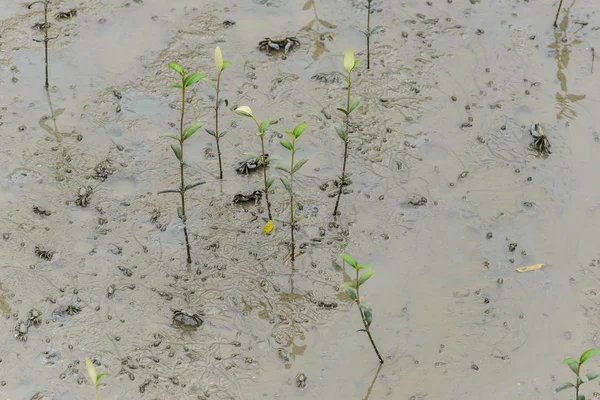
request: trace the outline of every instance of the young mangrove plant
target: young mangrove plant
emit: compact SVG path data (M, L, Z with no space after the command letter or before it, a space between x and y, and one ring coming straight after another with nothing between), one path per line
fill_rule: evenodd
M259 136L261 143L261 154L247 153L248 156L254 158L261 159L263 167L263 176L265 199L267 204L268 220L267 226L272 226L272 222L271 205L269 199L269 190L274 181L274 176L267 177L267 169L269 161L273 160L275 158L269 156L265 152L264 136L270 124L271 120L263 120L260 124L254 116L249 106L240 106L233 110L238 115L250 118L254 121L258 129L257 135Z
M48 42L57 38L58 36L50 38L48 34L49 25L48 18L48 12L50 1L48 0L42 0L38 1L34 1L27 6L30 10L33 5L38 4L43 4L44 8L44 25L43 23L44 40L34 39L33 40L39 43L43 42L45 47L45 84L44 86L47 90L49 87L49 76L48 46Z
M184 159L184 142L194 135L203 124L199 122L195 122L184 129L184 121L186 97L186 89L199 81L204 77L204 73L198 72L191 74L187 74L183 67L179 63L172 62L167 65L181 76L181 81L171 83L174 88L180 89L181 93L181 110L179 128L179 135L168 133L163 134L160 136L175 140L177 143L170 144L172 149L179 162L180 170L180 185L178 189L167 189L159 192L159 194L166 193L180 193L181 204L178 208L178 215L182 222L186 245L187 259L187 263L191 265L191 250L188 236L187 225L185 201L185 192L198 186L204 182L197 182L185 185L184 168L185 164Z
M348 73L347 78L347 83L348 87L347 92L347 99L346 108L337 108L337 110L343 113L345 117L345 129L339 126L335 126L335 130L340 138L344 143L344 147L343 166L339 184L339 190L333 214L335 216L337 216L340 199L345 185L350 174L346 172L347 159L348 155L349 135L349 119L351 112L355 110L360 103L360 99L358 97L351 101L351 73L358 63L354 58L354 52L349 48L344 55L344 66Z
M375 352L381 364L384 363L383 359L380 354L371 335L370 328L373 318L372 307L362 299L360 295L360 288L375 272L370 265L360 265L353 257L345 253L339 256L354 269L356 273L356 280L353 282L346 282L342 284L340 288L353 302L357 303L364 327L364 330L367 334ZM362 274L359 272L362 270Z
M105 372L98 374L97 373L95 366L92 361L88 358L85 358L85 362L87 369L88 374L92 382L94 388L95 400L99 400L98 383L102 377L106 376L110 376L110 374L106 372Z
M579 361L569 357L565 358L563 361L576 376L576 383L564 382L555 389L556 393L569 388L575 388L575 400L585 400L586 398L584 394L580 394L580 386L596 378L600 377L600 373L589 373L585 374L581 373L581 367L585 362L598 353L598 349L594 348L587 350L580 356Z
M219 132L219 112L221 103L226 103L227 101L220 98L220 93L221 73L232 63L229 61L224 61L220 47L216 46L214 54L214 59L217 71L217 79L216 83L208 78L203 78L203 80L209 83L216 90L215 113L215 130L205 128L206 132L215 138L219 164L219 178L223 180L223 172L221 155L220 144L220 140L226 133L225 131Z
M308 127L307 123L301 123L294 128L293 131L285 130L285 132L291 140L283 139L279 143L290 152L291 156L290 168L281 165L277 165L274 167L288 174L290 180L285 176L280 177L281 182L290 196L290 202L289 206L290 210L290 217L289 221L291 232L291 260L295 261L295 243L294 234L296 223L297 222L302 219L302 216L294 217L294 175L308 160L307 158L303 158L296 162L295 161L295 153L301 149L296 147L296 141Z
M560 0L556 15L555 20L553 25L555 28L559 25L557 25L557 21L559 16L560 11L562 7L563 0Z
M367 0L368 4L367 5L367 27L364 33L367 39L367 69L370 69L370 37L375 34L379 32L384 27L382 26L376 26L375 28L371 29L370 25L370 21L371 9L372 0Z

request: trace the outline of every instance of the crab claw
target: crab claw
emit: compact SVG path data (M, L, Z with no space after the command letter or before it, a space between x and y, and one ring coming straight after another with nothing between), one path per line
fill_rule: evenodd
M288 41L284 49L285 53L289 53L287 52L290 50L292 43L291 41Z
M278 50L280 49L280 46L276 43L271 43L267 44L273 49Z

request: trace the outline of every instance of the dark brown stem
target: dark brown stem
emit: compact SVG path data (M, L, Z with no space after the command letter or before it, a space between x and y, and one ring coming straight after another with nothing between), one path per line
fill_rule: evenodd
M294 209L294 198L293 183L294 185L293 175L295 148L295 137L292 137L292 142L290 175L290 215L291 237L291 258L292 262L295 261L295 245L294 232L295 228Z
M344 145L344 149L343 166L342 173L339 186L338 194L333 214L333 215L337 217L339 204L340 200L346 180L346 170L348 150L349 138L349 123L350 103L351 87L350 72L348 72L348 84L346 116L346 127Z
M216 95L215 118L215 133L216 145L218 154L219 168L219 178L223 180L223 175L221 155L219 140L220 139L219 134L219 109L220 105L219 102L220 86L220 82L221 72L219 71L218 75L216 91Z
M367 30L366 34L367 38L367 69L370 69L370 40L371 32L370 25L371 5L371 0L368 0L368 11Z
M184 168L184 138L183 134L184 132L183 128L185 107L185 77L182 73L182 102L181 106L180 129L180 149L181 153L180 164L180 190L182 209L182 220L184 228L184 233L186 245L187 259L187 263L190 264L192 263L191 254L191 249L188 236L187 225L187 221L185 207L185 191Z
M563 1L564 0L560 0L559 6L556 14L555 20L553 26L556 27L557 27L557 22L562 5Z
M365 330L368 336L374 350L381 364L385 363L379 352L371 335L369 325L368 325L362 309L360 307L361 302L360 298L359 289L359 270L360 269L356 268L356 283L357 303L361 316Z
M47 0L44 3L44 15L45 19L44 26L44 33L45 55L45 88L48 89L49 87L49 75L48 68L49 70L48 63L48 44L49 40L48 33L48 9L49 1Z
M266 173L267 169L267 159L265 155L264 138L264 133L262 133L260 137L261 139L261 146L262 152L261 156L263 165L263 173L264 187L265 197L267 205L268 217L269 221L273 219L272 218L269 197L269 191L267 183L267 177Z
M579 400L579 394L580 380L579 380L581 364L579 362L578 364L577 370L576 385L576 395L575 399L578 400Z

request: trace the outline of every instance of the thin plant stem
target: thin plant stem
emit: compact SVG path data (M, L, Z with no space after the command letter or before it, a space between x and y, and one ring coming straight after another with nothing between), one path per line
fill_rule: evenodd
M99 397L98 388L97 384L94 384L95 394L95 400L99 400Z
M576 388L576 395L575 399L578 400L579 398L579 394L580 382L579 378L580 374L581 363L578 363L577 371Z
M45 55L45 88L48 89L49 87L49 77L48 47L49 38L48 35L48 9L49 1L47 0L44 3L44 16L45 20L44 25L44 33Z
M556 15L555 20L553 25L556 29L557 25L558 27L557 22L562 5L563 1L564 0L560 0L558 9Z
M267 166L267 159L265 154L264 137L264 133L260 135L261 143L261 152L262 150L261 156L263 167L263 175L264 187L265 197L267 205L268 217L269 221L272 220L271 207L270 209L269 193L268 189L266 172ZM260 125L256 119L253 116L252 118L260 132Z
M291 165L290 170L290 215L291 237L291 258L292 262L295 261L295 243L294 232L295 228L294 211L294 172L293 170L294 166L295 144L295 137L292 137Z
M220 106L219 102L220 86L221 71L219 71L218 74L216 90L216 95L215 118L215 133L216 145L218 154L219 168L219 177L222 181L223 177L223 173L221 155L219 140L220 139L219 134L219 110Z
M185 191L184 168L184 132L183 128L185 108L185 78L182 74L182 85L181 83L182 91L181 115L180 120L180 148L181 152L180 165L180 190L182 209L182 220L184 228L184 234L186 243L187 259L187 263L190 264L192 263L191 254L191 249L188 236L187 226L187 222L185 204Z
M371 32L370 25L371 5L371 0L368 0L368 11L367 26L367 30L366 34L367 38L367 69L370 69L370 40Z
M343 167L340 182L338 194L333 214L335 216L337 216L340 199L342 194L346 179L346 170L349 139L348 141L349 129L349 117L350 105L351 85L350 72L348 72L348 87L347 98L346 119L346 134L344 142L344 148Z
M359 289L359 270L357 267L356 272L356 287L357 303L361 316L365 330L367 334L375 352L381 364L385 363L379 352L377 348L370 332L369 325L368 325L362 309L360 307L361 302L360 298Z
M377 380L379 374L382 368L382 364L380 363L378 367L375 375L373 379L365 397L363 400L368 400L371 394L373 388Z

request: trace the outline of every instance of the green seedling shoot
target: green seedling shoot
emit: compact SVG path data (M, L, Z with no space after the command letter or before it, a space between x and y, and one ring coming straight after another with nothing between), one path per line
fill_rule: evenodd
M99 398L98 384L101 378L105 376L110 376L110 374L106 372L105 372L98 374L97 373L95 366L92 361L88 358L85 358L85 362L87 369L88 374L92 382L94 389L95 396L95 400L98 400Z
M307 158L303 158L296 162L295 161L295 156L297 151L301 150L300 148L296 148L296 141L308 127L307 123L301 123L294 128L293 131L285 130L285 132L291 140L283 139L279 143L290 152L291 156L290 168L281 165L277 165L274 167L286 173L290 177L285 176L279 177L284 187L290 196L290 220L289 220L291 232L291 260L295 261L295 243L294 234L296 223L304 217L301 215L296 218L294 215L294 175L308 160Z
M350 174L346 172L347 159L348 155L349 136L349 118L351 113L357 108L360 103L360 98L356 98L351 101L351 73L358 63L359 62L355 60L353 51L349 48L344 55L344 66L348 73L347 78L348 89L347 90L347 101L346 108L337 108L337 110L343 113L345 117L345 129L339 126L335 126L335 130L340 138L344 143L344 147L343 166L339 184L339 190L333 214L335 217L338 213L338 209L341 196L345 185Z
M186 89L201 80L204 76L204 72L198 72L191 74L187 74L183 67L179 63L171 62L168 66L181 76L181 82L176 81L171 84L175 88L180 89L181 93L181 109L179 129L179 135L168 133L163 134L160 136L175 140L177 143L170 144L173 152L179 162L180 170L180 186L176 189L167 189L159 192L159 194L166 193L180 193L181 204L178 208L178 215L183 224L187 256L187 263L191 265L191 250L188 236L187 225L185 201L185 193L190 190L204 183L202 182L197 182L187 185L185 184L184 169L185 164L184 159L184 142L194 135L203 124L200 122L196 122L188 126L184 129L184 121L186 96Z
M593 348L583 352L578 361L572 358L568 357L563 360L563 363L569 367L572 372L576 375L577 379L575 384L568 382L563 383L556 388L554 392L558 392L570 388L575 388L575 400L586 400L586 396L580 393L580 386L590 381L600 377L600 373L591 373L585 374L581 373L581 366L588 360L600 351L597 349Z
M555 20L553 25L555 28L559 25L557 25L557 21L559 16L560 11L562 7L563 0L560 0L556 15Z
M376 346L371 334L370 329L373 319L373 314L371 306L362 299L360 295L360 288L375 272L370 265L360 265L353 257L345 253L339 256L356 271L356 282L344 282L340 288L351 300L357 304L362 320L364 326L364 330L367 334L380 363L385 363Z
M45 49L45 84L44 86L47 90L49 87L49 73L48 46L48 42L57 38L58 36L51 38L49 37L48 32L49 25L48 18L48 12L50 1L48 0L43 0L39 1L35 1L29 4L28 7L30 10L33 5L38 4L43 4L44 8L44 23L43 27L44 33L44 40L34 39L33 40L39 43L43 42Z
M229 61L224 61L220 47L216 46L214 54L214 59L217 71L217 81L216 83L208 78L203 78L203 80L209 83L216 90L215 113L215 130L205 128L206 132L215 138L219 164L219 178L223 180L223 172L221 155L220 144L220 140L226 133L225 131L219 132L219 112L221 104L227 101L220 98L220 93L221 73L232 63Z
M377 26L372 29L371 28L370 20L371 12L371 8L372 0L366 0L368 1L367 8L367 27L365 32L364 30L364 33L367 39L367 69L370 69L370 37L383 29L383 26Z
M271 120L263 120L260 124L254 116L249 106L240 106L233 110L237 114L252 119L258 128L257 136L259 136L261 143L261 149L262 153L260 155L255 153L247 153L248 156L254 158L261 159L263 167L263 175L265 199L266 199L268 215L268 224L272 224L271 205L269 199L269 190L274 181L274 176L269 176L267 179L267 169L269 161L273 160L273 157L268 157L265 151L264 136L270 124Z

